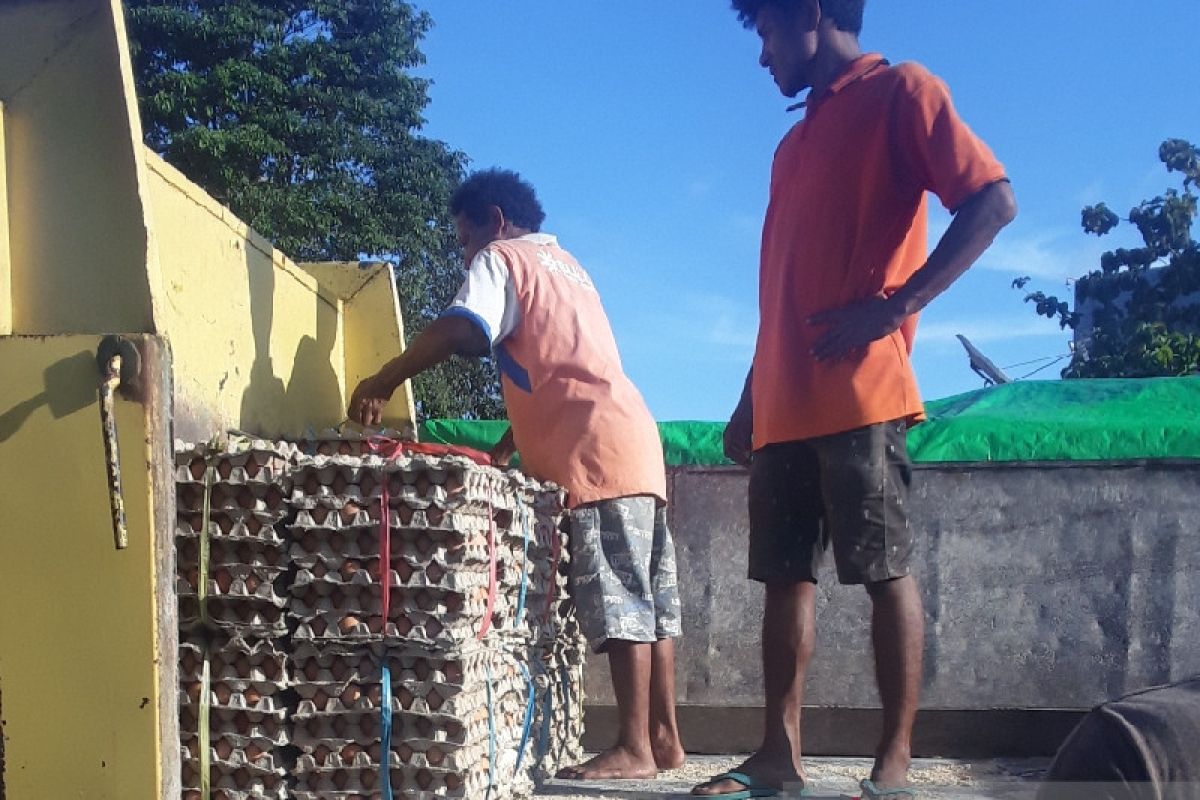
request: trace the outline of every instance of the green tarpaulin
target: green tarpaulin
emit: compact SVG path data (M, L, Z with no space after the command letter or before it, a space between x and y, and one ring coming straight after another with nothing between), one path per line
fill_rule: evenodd
M984 389L927 403L928 420L909 431L909 450L915 462L1119 461L1153 459L1200 459L1200 377L1157 379L1105 379L1020 382ZM659 422L667 463L673 466L726 464L720 443L725 422ZM432 420L421 425L421 440L490 449L508 427L505 421Z

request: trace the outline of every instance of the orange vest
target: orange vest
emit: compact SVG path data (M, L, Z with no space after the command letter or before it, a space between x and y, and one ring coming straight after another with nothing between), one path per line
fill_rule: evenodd
M536 477L554 481L568 490L568 506L633 495L652 495L666 502L664 457L657 427L639 392L623 372L614 336L597 292L588 274L570 254L554 243L517 239L496 241L488 246L507 263L522 317L515 331L496 345L495 354L501 371L503 395L523 468Z

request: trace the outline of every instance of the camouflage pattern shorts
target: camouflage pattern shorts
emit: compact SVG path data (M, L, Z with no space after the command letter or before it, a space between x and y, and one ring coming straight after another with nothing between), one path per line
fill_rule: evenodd
M647 496L634 496L601 501L578 507L570 512L571 588L581 628L594 652L603 652L609 639L639 642L652 642L681 635L681 625L674 543L667 525L665 508L657 507L657 499Z

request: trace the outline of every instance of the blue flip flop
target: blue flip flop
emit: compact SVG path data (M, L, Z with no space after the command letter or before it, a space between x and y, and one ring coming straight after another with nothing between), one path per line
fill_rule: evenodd
M917 790L912 787L903 787L888 789L881 789L868 779L860 780L861 800L917 800Z
M725 780L731 780L746 787L742 790L726 793L701 796L710 800L749 800L753 798L761 798L774 797L780 795L780 790L760 784L753 778L741 772L732 771L713 776L706 783L713 783Z

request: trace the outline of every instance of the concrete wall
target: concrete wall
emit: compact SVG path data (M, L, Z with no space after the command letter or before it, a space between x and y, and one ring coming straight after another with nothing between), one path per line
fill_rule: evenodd
M936 711L1010 709L1041 711L1086 708L1129 691L1200 672L1200 463L1170 464L926 466L915 471L911 508L918 535L916 569L924 599L927 627L922 709ZM678 699L682 705L713 709L752 709L762 704L758 649L763 591L746 580L746 474L741 469L683 469L672 473L672 513L684 607L684 636L678 647ZM869 604L861 588L838 586L830 567L819 588L818 647L807 681L807 703L822 708L870 709L878 706L868 637ZM587 686L590 703L603 706L613 702L603 659L591 660Z

